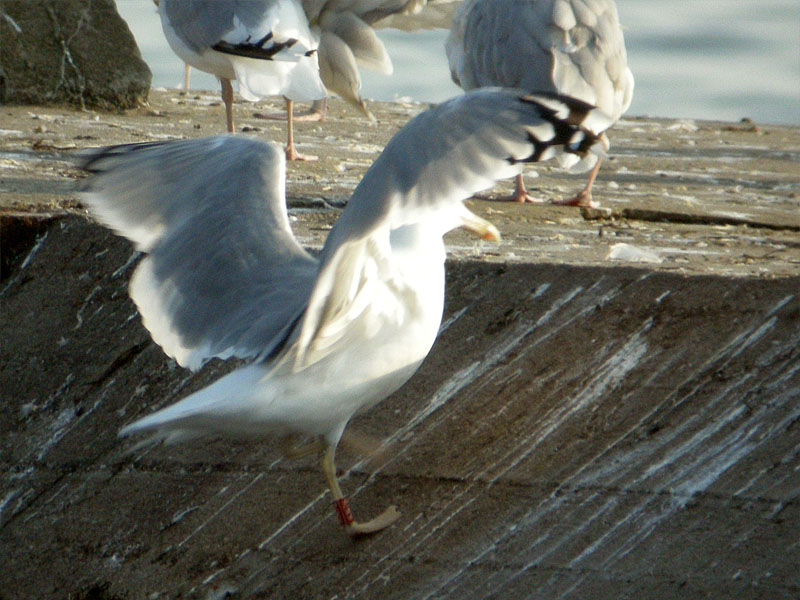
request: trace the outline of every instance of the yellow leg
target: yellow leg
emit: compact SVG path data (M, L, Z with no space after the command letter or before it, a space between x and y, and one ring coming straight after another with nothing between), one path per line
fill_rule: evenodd
M334 500L334 505L341 523L345 528L346 533L353 537L371 534L386 528L397 520L401 516L394 505L388 507L381 515L367 522L359 523L354 518L347 499L342 493L336 474L336 469L334 461L335 447L327 444L322 460L322 467Z

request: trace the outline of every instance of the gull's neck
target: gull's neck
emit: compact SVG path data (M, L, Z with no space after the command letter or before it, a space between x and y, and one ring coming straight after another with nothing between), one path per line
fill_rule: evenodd
M431 326L438 330L444 303L444 285L445 281L444 264L446 255L444 243L440 233L422 224L415 224L401 227L392 231L390 235L393 266L396 274L402 281L407 293L411 293L415 297L416 311L418 315L425 314L425 319L431 321Z

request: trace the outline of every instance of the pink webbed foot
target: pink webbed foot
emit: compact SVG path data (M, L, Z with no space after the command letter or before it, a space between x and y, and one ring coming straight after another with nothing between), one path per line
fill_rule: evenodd
M593 199L590 191L584 189L575 196L573 198L560 200L553 200L553 204L559 205L570 206L587 207L596 208L601 205Z

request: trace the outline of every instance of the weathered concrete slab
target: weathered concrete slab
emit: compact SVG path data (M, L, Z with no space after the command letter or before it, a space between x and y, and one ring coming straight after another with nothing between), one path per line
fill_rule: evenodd
M589 221L574 209L550 206L519 206L494 199L511 191L510 182L473 204L473 209L494 221L504 236L504 243L487 251L492 260L578 264L610 264L609 251L620 242L657 255L653 268L681 272L710 272L775 276L800 273L800 173L800 128L726 123L634 119L622 121L612 132L612 159L602 167L594 195L613 215L592 214ZM71 151L83 147L216 134L224 129L223 109L217 93L184 94L152 91L150 107L118 114L3 106L0 112L0 207L2 214L58 213L77 207L70 177L77 177L67 161ZM379 123L375 127L344 103L334 102L325 123L299 123L296 128L301 150L321 156L319 162L288 165L288 195L293 206L319 208L327 204L340 206L387 141L410 117L426 108L419 104L371 103ZM576 193L584 179L545 165L526 170L529 187L543 198L559 198ZM258 105L236 104L236 118L246 134L283 142L286 124L257 117L283 109L281 102ZM297 215L298 233L305 244L320 246L337 211ZM455 235L450 240L456 253L472 255L475 244L468 236ZM484 247L475 254L487 255Z
M342 482L359 514L371 515L396 502L404 518L385 533L354 543L339 531L315 460L282 460L278 441L259 443L211 441L169 448L136 447L115 438L119 427L202 386L230 366L215 362L194 377L171 362L151 343L125 290L137 258L129 244L81 217L72 189L69 147L193 134L221 130L221 106L193 106L214 100L164 93L148 112L113 115L2 107L0 128L20 132L0 138L3 278L0 288L0 390L0 598L206 598L232 591L244 598L797 598L800 593L800 259L798 224L797 128L761 128L760 132L723 124L680 124L642 120L627 121L613 136L620 154L602 170L597 197L608 208L658 211L662 217L586 220L573 209L474 201L471 207L496 223L506 239L496 248L453 235L444 330L420 372L394 396L352 423L350 430L388 442L383 455L366 458L346 446L341 451ZM344 197L386 139L417 106L375 106L381 125L372 129L336 104L328 123L300 126L302 149L323 156L317 165L290 165L292 203L323 207ZM317 246L338 212L333 208L292 210L300 238ZM555 196L575 191L581 181L547 169L533 186ZM607 257L618 241L657 254L661 262L636 264ZM283 126L253 118L259 134L282 140ZM710 217L737 218L752 224L724 224ZM199 131L188 117L200 113Z

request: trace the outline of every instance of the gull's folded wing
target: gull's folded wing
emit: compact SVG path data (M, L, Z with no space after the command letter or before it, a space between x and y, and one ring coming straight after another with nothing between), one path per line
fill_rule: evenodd
M176 36L193 51L202 53L220 43L232 54L238 53L268 60L296 60L309 50L311 41L306 19L299 4L269 0L170 0L163 6L163 12Z
M236 78L240 95L247 100L254 101L268 95L282 95L295 100L314 100L326 97L326 90L320 78L316 53L318 41L309 29L308 21L299 2L294 0L164 0L159 7L165 35L174 51L189 64L222 77Z
M632 74L628 68L623 36L614 2L610 0L587 2L540 1L466 0L456 12L451 30L445 44L450 70L454 80L465 90L494 85L549 92L557 92L581 99L599 108L616 120L626 111L631 102L634 84Z
M132 276L130 292L153 339L183 366L198 369L207 358L235 356L245 358L264 356L279 348L304 311L317 272L318 262L304 251L291 232L285 206L285 168L283 151L277 147L241 137L218 136L210 138L111 147L84 155L83 168L92 173L85 186L83 200L100 220L134 242L138 249L148 254Z

